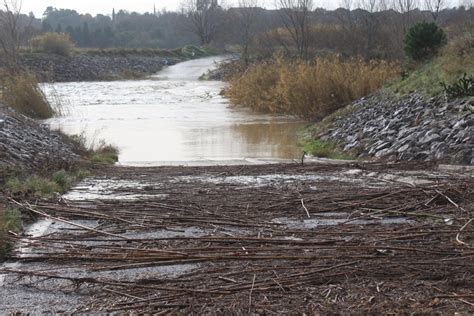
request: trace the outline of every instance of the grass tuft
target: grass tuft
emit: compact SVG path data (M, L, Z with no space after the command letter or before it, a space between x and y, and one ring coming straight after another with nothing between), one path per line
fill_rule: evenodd
M35 119L47 119L60 114L59 111L52 107L43 91L39 87L38 82L35 75L27 73L22 73L10 76L7 75L0 78L0 86L4 85L0 94L0 101L6 104L18 112Z
M18 209L3 209L0 205L0 262L8 258L8 256L12 249L12 243L8 240L7 236L10 231L17 233L21 230L22 226L21 213Z
M305 152L313 156L320 158L325 158L341 160L351 160L355 158L346 153L343 153L334 142L320 140L319 138L315 140L309 140L304 142L304 148Z

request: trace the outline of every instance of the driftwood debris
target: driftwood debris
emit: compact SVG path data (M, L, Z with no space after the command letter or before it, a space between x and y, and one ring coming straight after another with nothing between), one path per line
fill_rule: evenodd
M112 312L126 311L155 313L230 313L253 314L352 313L412 312L429 313L470 312L474 301L474 179L468 175L441 174L434 170L419 170L423 166L408 164L385 166L381 164L339 166L303 165L287 165L234 167L156 168L115 168L102 170L97 179L124 183L109 190L99 199L68 201L67 205L51 201L39 201L33 205L18 202L24 209L62 223L62 228L40 237L12 236L24 250L16 252L16 259L23 264L14 269L0 269L0 273L20 277L33 284L52 279L79 293L93 293L83 307ZM183 272L168 276L159 267L189 267ZM30 263L48 263L55 269L50 271L35 270ZM424 180L415 184L396 180L406 176ZM84 270L81 275L66 272L74 268ZM119 278L110 273L122 273L127 277ZM253 177L260 177L261 181L248 182Z

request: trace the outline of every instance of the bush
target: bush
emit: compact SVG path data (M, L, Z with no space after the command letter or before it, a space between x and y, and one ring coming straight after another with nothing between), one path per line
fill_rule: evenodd
M64 33L46 33L35 37L30 42L32 47L37 50L46 53L50 53L59 55L69 57L74 49L74 44L71 40L68 34Z
M404 41L406 54L411 58L418 61L428 59L436 55L441 47L445 45L447 41L445 32L435 23L421 22L413 26L407 33Z
M18 112L30 117L38 119L46 119L58 114L58 110L52 107L44 93L40 88L35 75L27 73L22 73L12 76L5 76L0 79L4 89L0 95L0 100Z
M442 85L444 90L448 97L453 98L459 97L474 96L474 75L469 76L465 73L463 77L458 80L458 81L451 85L446 85L446 83L442 82L441 85Z
M382 61L365 62L361 59L342 60L336 57L320 58L311 63L304 61L287 61L278 57L269 61L251 66L245 73L230 80L230 85L225 94L230 98L232 104L246 106L261 112L283 113L297 115L303 118L315 120L321 119L349 103L378 89L386 82L400 73L398 64Z

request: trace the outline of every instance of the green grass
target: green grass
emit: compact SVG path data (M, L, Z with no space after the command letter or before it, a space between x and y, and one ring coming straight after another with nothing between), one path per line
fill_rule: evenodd
M17 233L21 231L22 226L21 213L18 209L0 209L0 262L6 259L11 251L12 247L12 243L8 240L7 235L9 231Z
M312 140L306 140L303 145L304 151L307 153L319 158L326 158L340 160L352 160L354 157L347 153L345 153L339 149L335 142L325 141L318 139L314 139Z
M10 195L25 197L48 198L57 193L62 194L66 193L74 184L89 175L88 171L80 170L69 172L64 170L60 170L48 177L37 175L32 175L27 177L23 177L20 175L11 176L5 183L5 189Z
M115 164L119 159L119 149L111 145L101 145L100 147L95 150L91 153L90 158L91 161L96 163L111 164Z
M451 85L459 80L465 73L470 74L474 74L474 38L471 36L464 36L452 40L443 50L440 55L427 62L419 64L413 64L409 66L411 70L406 78L390 85L388 88L397 93L404 94L416 91L428 96L433 96L438 95L443 92L442 82L447 85Z

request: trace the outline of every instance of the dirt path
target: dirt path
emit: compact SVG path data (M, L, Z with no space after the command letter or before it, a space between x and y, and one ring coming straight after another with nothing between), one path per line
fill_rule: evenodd
M41 201L24 207L46 218L30 230L31 237L19 236L15 262L9 263L0 270L4 275L0 282L0 314L17 311L122 312L221 314L248 314L355 313L359 314L402 313L468 313L474 310L474 225L473 219L474 179L471 173L442 173L433 166L410 164L388 166L380 164L334 166L313 164L304 165L283 165L209 167L109 168L82 183L60 201Z

